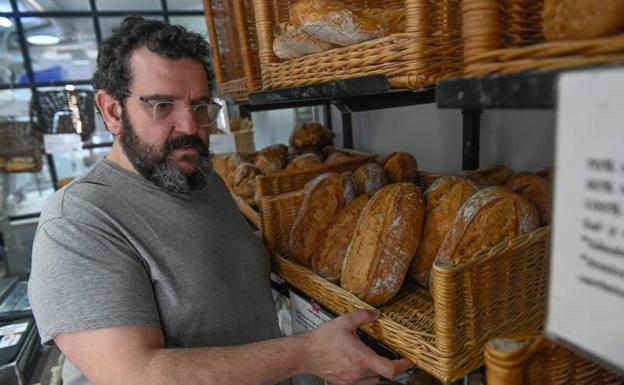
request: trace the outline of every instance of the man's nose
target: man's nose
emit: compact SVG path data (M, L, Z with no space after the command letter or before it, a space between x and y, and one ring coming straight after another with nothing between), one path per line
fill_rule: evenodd
M183 133L187 135L195 135L198 129L195 115L191 108L182 108L178 113L176 125L176 130Z

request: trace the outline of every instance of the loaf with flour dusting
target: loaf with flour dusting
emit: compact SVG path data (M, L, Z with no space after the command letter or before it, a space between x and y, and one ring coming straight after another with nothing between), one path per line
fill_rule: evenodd
M416 185L409 183L400 183L386 186L375 194L366 205L358 220L353 238L344 261L341 279L341 286L373 306L379 306L391 299L398 291L404 280L411 261L417 249L420 240L424 216L425 205L422 193Z
M539 215L535 206L525 198L503 187L493 186L481 189L465 201L458 213L452 226L442 244L436 258L436 262L459 264L462 261L470 259L474 254L483 249L490 248L501 242L513 239L533 231L539 227Z
M518 172L508 179L505 186L511 190L523 196L536 206L540 217L540 222L543 226L549 224L551 215L552 196L551 189L551 183L534 173L528 172Z
M389 184L389 179L387 174L383 167L376 163L369 163L362 166L355 171L354 176L358 186L359 191L363 194L365 194L371 197L379 190Z

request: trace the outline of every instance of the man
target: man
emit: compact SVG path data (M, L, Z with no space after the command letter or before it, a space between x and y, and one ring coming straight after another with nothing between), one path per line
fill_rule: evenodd
M244 222L220 178L212 172L208 150L208 126L213 124L220 107L211 102L207 66L209 48L200 36L155 20L129 16L101 46L93 80L97 105L108 130L116 137L110 154L84 175L54 195L42 213L33 248L33 266L30 281L30 298L43 343L55 343L68 358L63 371L64 385L257 384L274 384L300 373L311 373L336 384L375 384L380 376L391 377L410 366L407 360L390 361L371 352L353 333L358 325L376 320L377 315L366 311L350 313L309 332L280 338L269 286L269 255Z

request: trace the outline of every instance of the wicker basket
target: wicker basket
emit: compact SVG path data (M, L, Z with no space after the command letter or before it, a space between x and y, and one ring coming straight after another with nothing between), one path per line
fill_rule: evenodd
M575 67L624 62L624 34L601 38L573 41L544 42L541 23L543 0L462 0L462 29L464 52L465 76L478 76L499 73L510 73L541 70L558 70Z
M272 49L274 28L279 22L288 22L292 0L254 0L259 43L259 53L262 70L263 89L271 89L306 85L349 78L378 74L387 75L391 88L418 88L433 84L442 79L460 75L461 69L460 9L458 0L342 0L347 3L362 7L397 8L406 7L406 33L399 33L386 37L299 58L283 61L275 56Z
M42 162L42 138L41 133L37 131L31 121L0 120L0 173L21 172L37 172L41 170Z
M352 155L350 159L330 165L323 164L300 171L281 171L273 175L264 175L256 177L256 193L258 197L263 197L276 195L301 189L307 182L326 172L339 172L354 171L364 164L376 161L376 155L359 151L344 149L338 150ZM334 151L338 151L337 149L329 149L330 153Z
M243 101L248 99L249 93L260 88L260 66L258 56L258 49L256 29L252 0L204 0L204 7L209 35L212 45L212 55L218 92L221 97L231 98L235 101Z
M547 340L539 334L516 338L498 338L489 342L486 346L485 355L487 385L554 385L558 384L577 385L624 385L624 380L616 375L572 352Z
M411 360L419 367L446 383L459 379L483 364L483 352L487 341L498 336L534 333L540 328L544 320L548 272L549 228L542 228L532 233L475 254L472 259L454 267L435 265L432 274L432 293L407 281L393 300L379 308L382 314L379 320L362 328L365 332ZM309 270L275 253L274 258L274 271L288 282L334 313L341 314L358 309L371 309L372 307L345 290L321 278Z

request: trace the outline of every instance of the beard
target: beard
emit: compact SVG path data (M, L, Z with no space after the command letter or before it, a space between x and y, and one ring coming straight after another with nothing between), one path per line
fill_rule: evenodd
M170 139L165 144L161 150L140 140L133 127L124 108L122 114L122 133L120 137L120 142L123 149L130 162L141 175L159 187L175 193L188 193L201 190L206 186L208 178L212 170L212 165L208 145L195 135L186 135ZM190 172L185 172L180 169L171 158L171 154L176 148L190 147L197 149L198 153L195 169ZM194 157L186 155L180 159L192 162Z

